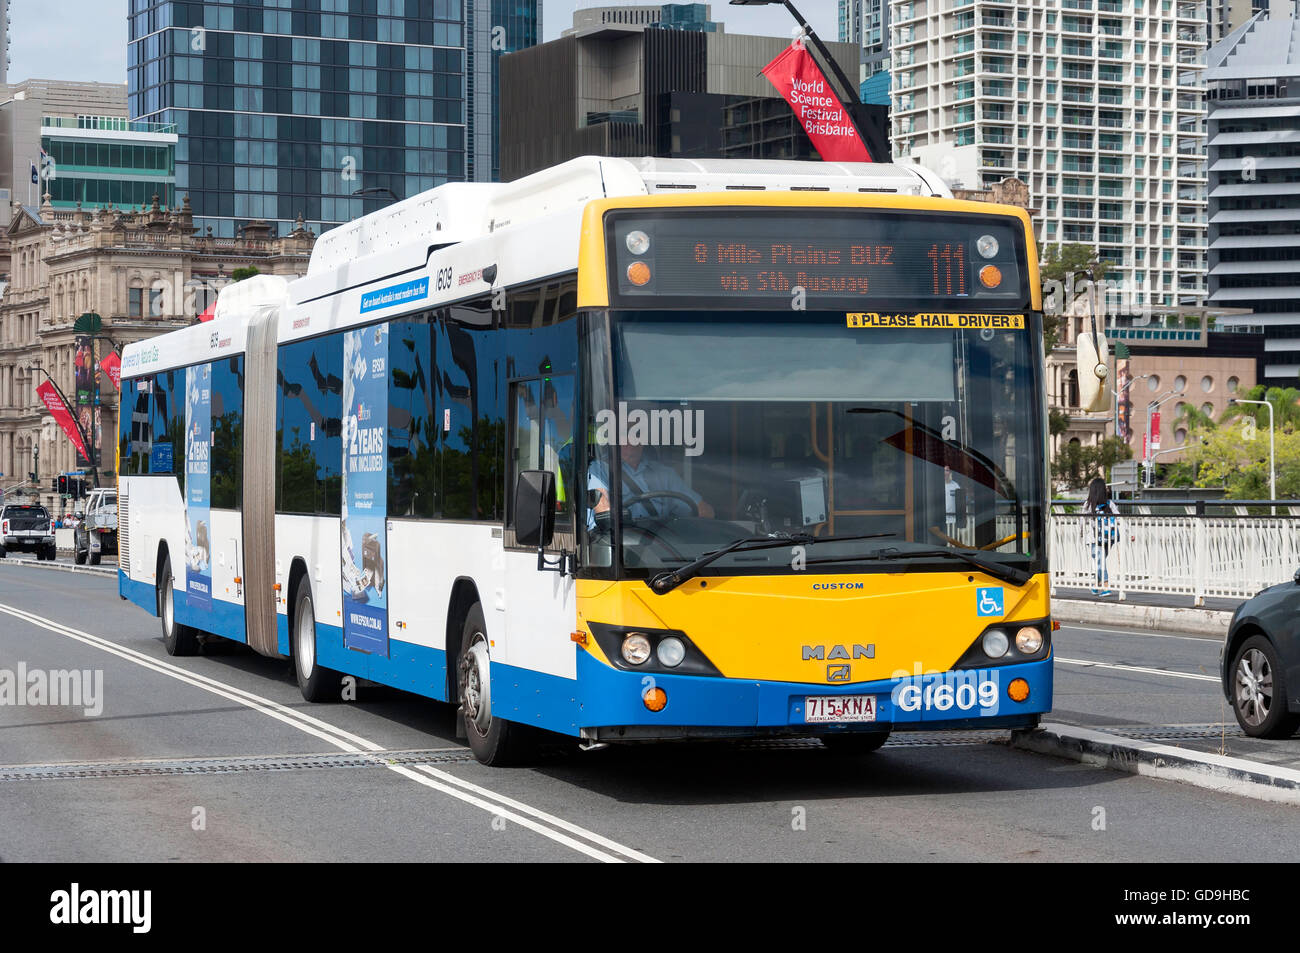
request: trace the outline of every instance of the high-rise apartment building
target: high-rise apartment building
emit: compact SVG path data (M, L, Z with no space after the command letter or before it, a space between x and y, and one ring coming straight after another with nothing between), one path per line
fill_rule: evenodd
M175 125L177 131L176 188L190 195L197 226L228 238L251 219L275 222L280 235L289 232L300 214L314 230L340 223L448 181L491 178L497 152L495 58L536 34L537 0L210 0L204 3L175 0L132 0L129 22L128 82L130 117Z
M890 0L839 0L838 13L838 38L840 42L851 42L860 46L862 50L860 76L861 80L866 80L878 73L889 69L890 29Z
M1203 94L1197 70L1206 46L1206 8L1195 0L976 0L955 4L945 0L894 0L891 7L893 106L891 135L895 157L930 158L936 149L953 148L952 170L968 172L965 187L985 187L1010 175L1030 186L1039 241L1047 245L1081 243L1094 246L1110 267L1108 277L1123 284L1126 300L1113 306L1125 311L1201 304L1204 298L1205 198Z
M1267 18L1261 15L1239 28L1207 53L1205 74L1207 105L1209 180L1209 289L1213 306L1250 309L1253 314L1220 317L1220 326L1260 328L1265 334L1265 384L1296 387L1300 372L1300 183L1300 20Z

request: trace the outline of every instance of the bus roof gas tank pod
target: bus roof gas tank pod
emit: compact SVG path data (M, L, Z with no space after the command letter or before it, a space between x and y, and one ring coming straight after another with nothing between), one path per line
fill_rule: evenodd
M233 316L244 322L258 307L275 307L286 303L288 299L289 280L281 276L271 275L257 275L228 285L220 289L214 315L214 323Z

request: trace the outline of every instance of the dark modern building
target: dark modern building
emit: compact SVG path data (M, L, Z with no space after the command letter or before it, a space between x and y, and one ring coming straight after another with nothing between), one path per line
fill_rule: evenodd
M177 0L132 0L129 18L128 99L130 117L174 125L178 136L175 173L177 193L190 195L197 226L228 238L250 220L270 220L285 235L299 215L316 231L449 181L492 178L496 151L494 62L515 43L530 42L537 32L537 0L274 0L224 0L202 3Z
M789 44L788 38L655 28L649 24L610 22L580 28L556 40L502 58L502 178L507 181L580 155L703 157L817 158L817 154L790 108L759 71ZM867 106L854 111L874 158L888 161L887 107ZM856 76L858 49L849 43L827 44L844 72Z
M1215 307L1248 309L1254 313L1219 318L1218 327L1263 329L1266 353L1263 383L1295 387L1300 376L1300 21L1258 16L1248 21L1208 52L1205 73L1208 141L1209 303Z

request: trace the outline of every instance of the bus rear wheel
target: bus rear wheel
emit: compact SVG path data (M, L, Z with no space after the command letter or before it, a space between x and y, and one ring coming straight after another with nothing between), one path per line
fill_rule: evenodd
M890 736L890 731L877 732L848 733L821 735L820 739L824 747L837 754L848 755L861 755L874 752L884 745Z
M316 656L316 630L313 601L309 585L304 578L298 591L293 617L293 643L291 648L298 685L305 700L312 703L339 701L342 697L342 673L320 666Z
M189 656L197 654L199 650L198 632L191 627L178 622L175 617L174 579L169 556L165 555L158 585L159 616L161 621L164 646L170 656Z
M492 712L489 644L481 605L475 604L468 613L463 629L457 673L458 696L460 701L458 715L463 721L471 751L480 763L491 766L504 766L522 763L532 755L536 742L536 732L530 727L496 717Z

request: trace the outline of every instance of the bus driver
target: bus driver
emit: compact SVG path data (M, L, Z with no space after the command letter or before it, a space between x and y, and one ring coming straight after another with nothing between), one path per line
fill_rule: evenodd
M654 460L644 459L644 447L639 444L625 444L620 447L623 495L624 499L656 493L678 493L694 502L701 517L714 518L714 508L689 486L672 467ZM684 500L665 495L651 495L649 499L633 504L628 511L633 518L643 518L693 515L691 506ZM595 460L590 466L588 488L599 491L599 499L593 507L593 514L607 513L610 507L607 466L603 460Z

